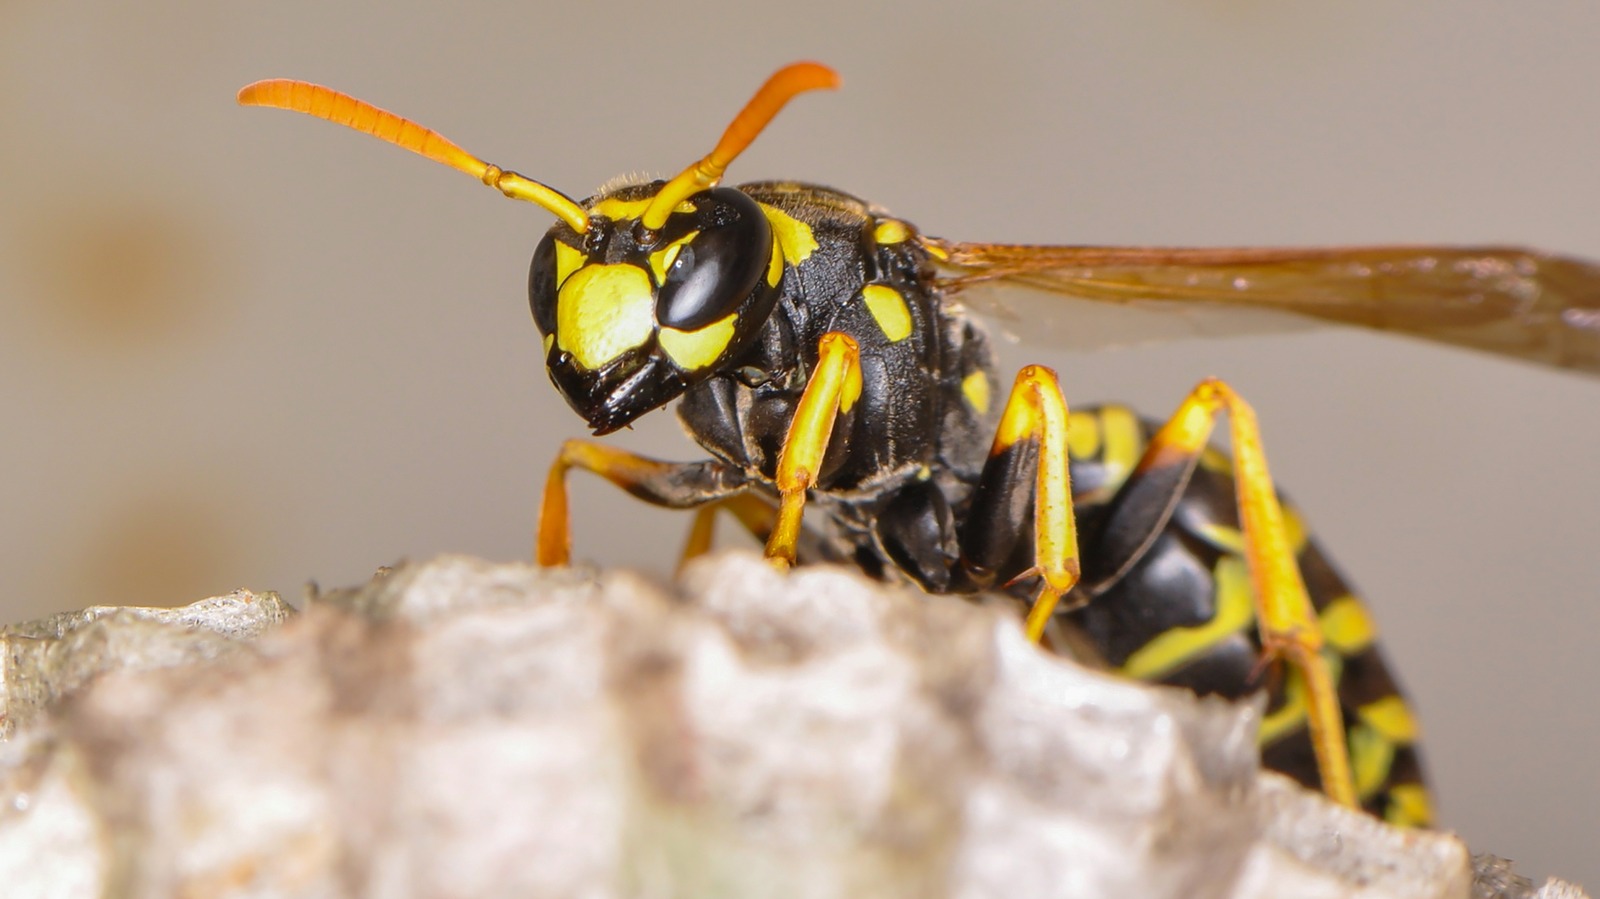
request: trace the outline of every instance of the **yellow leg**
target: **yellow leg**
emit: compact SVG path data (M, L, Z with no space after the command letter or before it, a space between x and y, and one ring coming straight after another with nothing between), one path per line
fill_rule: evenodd
M1027 633L1032 642L1039 643L1060 599L1077 584L1081 573L1069 471L1067 432L1068 409L1054 372L1043 366L1030 365L1020 370L1003 411L989 458L995 459L1028 440L1037 441L1037 464L1034 489L1034 522L1035 564L1014 580L1037 576L1043 580L1040 593L1033 603L1026 620Z
M775 526L776 510L766 501L752 494L746 493L735 495L703 506L696 510L680 559L679 568L692 559L705 554L712 548L716 515L720 510L729 513L748 531L764 543L769 537Z
M798 403L780 455L776 479L780 495L780 504L776 521L766 547L766 556L776 567L787 568L795 562L801 519L807 490L815 484L838 413L849 411L860 397L861 377L858 346L853 339L841 333L829 332L819 339L819 360Z
M656 505L671 508L691 508L726 499L744 490L747 483L742 475L717 462L679 463L656 460L602 444L581 440L569 440L564 443L549 471L541 504L535 550L536 562L542 566L557 566L569 564L571 552L571 534L566 474L574 468L598 474L636 497Z
M1283 659L1301 673L1307 686L1308 726L1325 792L1340 804L1357 805L1339 701L1328 665L1321 655L1323 637L1296 561L1264 454L1258 423L1253 409L1224 382L1212 378L1199 384L1152 440L1137 469L1141 471L1175 465L1192 465L1205 449L1219 415L1226 410L1229 417L1238 506L1247 562L1252 580L1262 643L1267 659Z

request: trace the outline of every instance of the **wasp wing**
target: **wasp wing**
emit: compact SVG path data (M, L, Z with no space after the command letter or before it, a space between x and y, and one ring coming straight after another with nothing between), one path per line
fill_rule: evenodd
M1142 314L1152 338L1202 334L1240 334L1326 321L1393 332L1600 376L1600 266L1575 259L1508 247L1208 248L1204 249L1067 247L961 243L921 239L946 269L939 285L984 310L984 287L1022 287ZM1139 328L1101 331L1092 322L1073 334L1078 325L1067 315L1031 316L1016 329L1028 336L1075 347L1105 346L1142 337ZM987 309L1005 320L1005 309Z

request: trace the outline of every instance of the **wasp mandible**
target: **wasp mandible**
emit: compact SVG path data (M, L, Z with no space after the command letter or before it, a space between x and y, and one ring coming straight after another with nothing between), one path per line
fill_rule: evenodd
M1120 405L1069 410L1053 371L1025 366L1002 400L988 334L961 303L978 285L1009 286L1157 309L1271 310L1415 336L1600 375L1600 268L1577 260L1508 247L1219 248L1195 249L1004 245L937 240L876 206L834 189L784 180L723 187L723 172L796 94L838 86L836 73L817 63L796 63L774 73L735 118L711 152L669 180L620 184L579 202L541 183L480 160L435 132L329 88L285 79L257 82L239 92L239 103L290 109L344 124L465 172L511 197L536 203L558 219L533 252L528 293L552 382L598 437L677 399L680 421L712 458L694 463L661 462L593 441L568 440L548 473L535 552L541 565L566 565L570 552L566 473L587 469L653 505L696 510L684 557L708 550L715 513L727 512L765 543L767 557L783 567L805 558L853 563L877 578L909 580L934 593L1004 590L1030 602L1026 630L1036 642L1050 632L1089 646L1104 666L1137 677L1235 697L1263 688L1271 695L1261 734L1264 762L1339 800L1404 824L1427 825L1432 815L1416 751L1417 727L1376 645L1370 616L1273 487L1254 411L1222 380L1202 380L1165 422L1146 421ZM1218 417L1230 420L1230 450L1208 446Z

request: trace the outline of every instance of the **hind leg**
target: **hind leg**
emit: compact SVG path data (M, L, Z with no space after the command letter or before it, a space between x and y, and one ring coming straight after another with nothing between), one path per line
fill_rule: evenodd
M1201 382L1153 437L1133 475L1155 482L1187 482L1204 451L1219 416L1226 413L1230 421L1231 451L1244 550L1264 655L1263 663L1281 659L1294 668L1304 684L1307 721L1324 790L1334 800L1354 807L1357 803L1341 709L1328 660L1322 654L1324 638L1297 563L1295 549L1268 470L1257 419L1252 408L1223 381L1212 379Z

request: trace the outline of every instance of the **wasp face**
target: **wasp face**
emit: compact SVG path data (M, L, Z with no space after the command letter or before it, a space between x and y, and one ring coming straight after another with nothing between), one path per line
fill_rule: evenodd
M639 220L662 182L623 189L589 204L589 231L580 235L565 223L554 226L535 250L530 272L530 305L537 325L546 336L547 368L557 388L597 435L620 429L645 412L658 408L709 376L751 343L775 305L783 268L770 223L758 204L738 189L718 188L702 191L679 203L660 230L648 231Z

